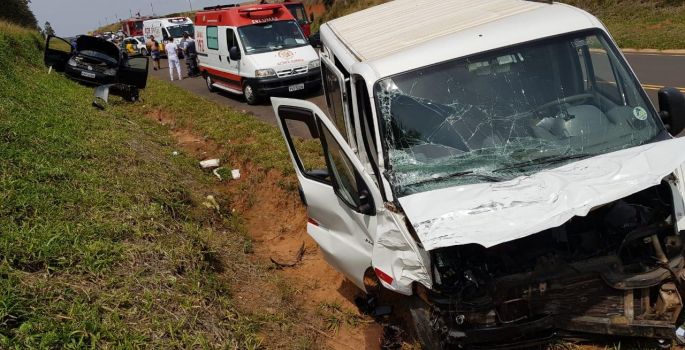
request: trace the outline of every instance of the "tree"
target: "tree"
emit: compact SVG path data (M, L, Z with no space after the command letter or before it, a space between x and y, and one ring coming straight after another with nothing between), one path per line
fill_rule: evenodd
M42 30L42 32L45 37L50 36L54 36L55 34L54 30L51 26L50 22L46 21Z
M0 0L0 20L8 21L25 27L38 28L37 21L33 13L29 7L30 0Z

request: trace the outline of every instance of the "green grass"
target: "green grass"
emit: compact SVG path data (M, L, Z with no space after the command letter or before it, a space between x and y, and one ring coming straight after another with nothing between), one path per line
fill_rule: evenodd
M249 255L253 249L241 218L230 212L230 200L215 192L216 179L197 168L197 160L185 155L171 155L178 147L166 128L144 116L144 112L165 105L168 112L184 113L184 92L155 80L144 94L147 105L122 103L115 98L107 112L92 108L93 89L75 84L57 73L48 74L41 61L43 41L36 33L0 22L0 348L228 348L245 349L268 348L289 341L315 345L311 335L297 326L306 317L288 295L279 292L278 276L265 265L253 262ZM269 145L278 151L254 154L257 162L284 170L288 161L282 142L273 129L204 101L208 112L222 122L216 137L231 136L236 143L227 142L230 153L247 157L259 147L253 144L240 145L242 134L260 142L271 137ZM234 291L247 285L265 286L275 293L268 296L269 307L280 311L274 314L257 307L248 311L233 298ZM206 111L181 116L211 126ZM202 204L209 193L215 196L221 210L207 208Z

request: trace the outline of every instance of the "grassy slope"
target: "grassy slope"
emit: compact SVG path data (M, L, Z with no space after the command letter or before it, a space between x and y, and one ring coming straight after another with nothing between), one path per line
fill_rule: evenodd
M685 49L685 2L681 0L563 0L561 1L584 9L595 15L605 23L620 46L624 48L681 49ZM338 0L326 14L316 20L315 27L324 22L371 6L385 2L388 0Z
M35 33L0 22L0 348L46 347L73 348L197 347L202 348L247 348L268 347L287 338L288 343L310 348L313 336L295 326L305 317L291 300L291 292L275 273L249 259L250 244L239 219L227 210L210 210L202 205L205 196L212 193L212 178L198 169L195 160L183 155L171 156L175 144L166 130L143 115L158 102L180 112L185 93L155 81L145 93L151 104L116 104L106 111L96 111L90 104L94 92L57 74L48 75L40 60L42 43ZM236 283L272 286L277 293L268 297L269 306L279 312L241 309L231 296ZM282 143L273 130L266 133L276 151L254 158L259 161L283 169L288 160ZM250 120L243 125L225 126L226 135L258 133L268 127ZM242 117L205 101L185 100L206 104L209 116L238 121ZM230 151L246 155L257 147L252 145L234 145ZM231 206L218 196L222 209Z

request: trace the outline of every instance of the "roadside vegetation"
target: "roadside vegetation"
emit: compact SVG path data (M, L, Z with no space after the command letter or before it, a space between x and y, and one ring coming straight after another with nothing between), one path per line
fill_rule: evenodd
M48 74L42 63L42 40L36 31L0 22L0 348L220 348L243 349L272 348L318 348L317 338L328 332L324 314L303 311L298 289L273 269L271 263L255 257L252 241L229 196L217 189L217 179L197 167L197 157L180 149L167 126L160 124L153 115L175 115L206 130L225 124L212 133L236 159L250 158L266 167L284 170L289 162L284 145L274 128L153 79L144 94L142 103L128 104L114 98L106 112L92 108L93 89L76 84L58 74Z

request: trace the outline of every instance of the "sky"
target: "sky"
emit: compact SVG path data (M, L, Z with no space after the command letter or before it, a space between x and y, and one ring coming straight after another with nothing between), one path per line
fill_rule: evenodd
M30 6L37 19L41 28L48 20L58 36L72 36L94 30L100 26L115 22L119 19L129 18L131 13L135 15L139 10L142 15L151 15L153 8L156 15L161 15L183 11L196 10L208 6L229 4L243 1L237 0L31 0Z

